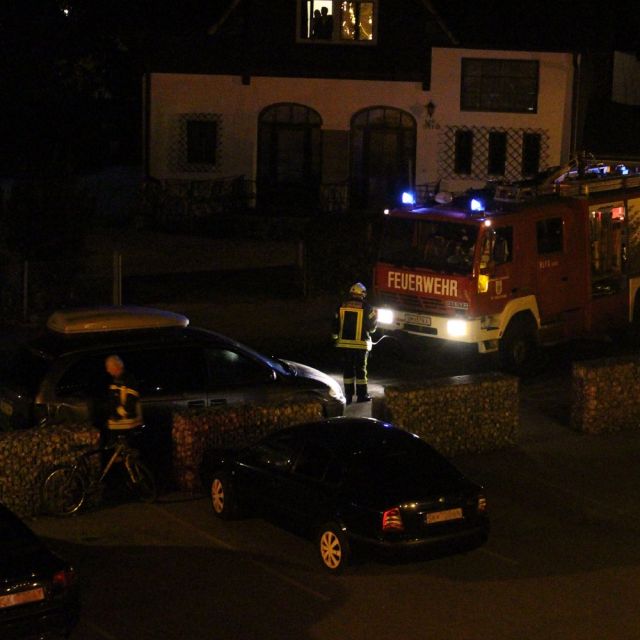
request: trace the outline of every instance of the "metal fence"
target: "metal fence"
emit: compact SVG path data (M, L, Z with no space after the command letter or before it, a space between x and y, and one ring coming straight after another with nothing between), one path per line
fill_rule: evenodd
M218 299L222 296L278 295L305 294L306 271L304 245L299 242L253 242L203 240L199 243L188 239L165 237L149 234L148 247L112 251L104 251L75 260L58 260L10 262L0 266L0 313L3 324L34 323L58 308L118 304L158 304L176 302L203 302Z

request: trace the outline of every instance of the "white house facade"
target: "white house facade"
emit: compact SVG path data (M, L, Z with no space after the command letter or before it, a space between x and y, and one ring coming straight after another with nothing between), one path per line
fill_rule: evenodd
M432 48L429 89L419 82L374 80L165 73L149 73L145 78L145 164L148 175L159 180L207 181L239 177L255 182L258 195L286 191L326 193L327 188L341 189L351 207L368 208L391 205L402 190L440 183L440 188L456 192L483 185L489 180L515 180L567 161L571 150L574 74L573 56L568 53Z

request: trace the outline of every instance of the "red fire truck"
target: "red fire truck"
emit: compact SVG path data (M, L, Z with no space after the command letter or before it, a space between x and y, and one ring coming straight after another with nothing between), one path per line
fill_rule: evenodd
M421 337L476 345L480 353L498 352L504 368L523 372L538 346L578 337L601 335L640 325L640 168L596 162L590 166L578 162L546 173L544 181L498 185L486 207L479 199L468 195L438 204L388 211L379 258L375 267L374 291L379 327L391 332L403 332Z

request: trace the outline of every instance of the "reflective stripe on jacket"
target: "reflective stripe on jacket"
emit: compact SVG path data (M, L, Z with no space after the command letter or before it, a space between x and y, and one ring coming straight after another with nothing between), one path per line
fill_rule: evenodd
M334 334L338 336L335 345L340 348L371 350L372 344L370 333L374 331L377 325L375 310L367 303L358 299L351 299L341 304L336 313L334 321Z
M122 377L113 381L109 386L110 402L110 413L107 425L109 430L124 430L133 429L142 425L143 422L138 390L134 388L135 382L132 377L125 373Z

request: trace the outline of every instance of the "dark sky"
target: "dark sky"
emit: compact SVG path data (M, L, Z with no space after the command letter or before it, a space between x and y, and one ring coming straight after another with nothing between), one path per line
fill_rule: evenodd
M88 149L86 162L112 152L104 143L116 131L119 136L118 149L125 154L138 153L140 78L150 59L160 50L179 53L188 42L195 52L195 42L206 43L208 28L233 0L47 0L5 0L0 3L0 75L2 79L3 99L0 109L0 174L6 164L24 164L20 157L29 149L28 164L45 155L55 142L63 152L73 142L79 142ZM527 0L482 0L431 0L450 30L468 47L600 51L640 51L640 0ZM59 8L65 1L70 3L72 15L66 19ZM402 0L381 0L401 10ZM268 0L274 3L295 4L290 0ZM243 0L258 3L267 0Z
M587 50L598 51L615 49L633 51L640 50L640 2L627 0L618 1L602 0L515 0L509 2L502 0L473 2L469 0L431 0L445 19L451 31L459 35L463 43L473 45L477 43L489 47L494 43L497 48L546 48L554 50Z

